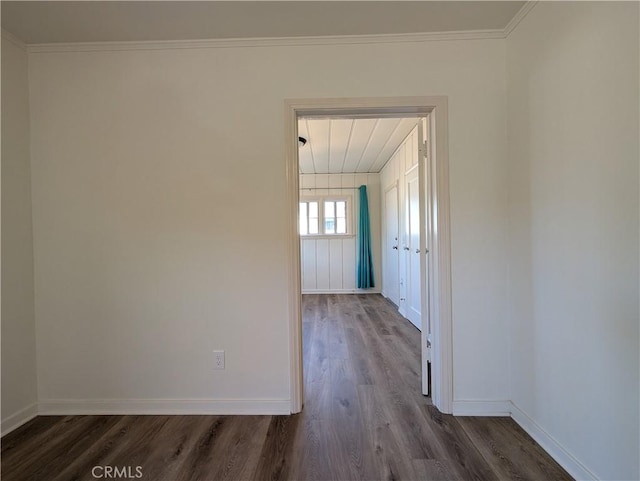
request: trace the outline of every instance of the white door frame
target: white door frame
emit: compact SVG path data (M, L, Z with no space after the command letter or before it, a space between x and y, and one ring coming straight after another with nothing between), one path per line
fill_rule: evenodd
M434 160L430 164L431 210L430 214L432 236L429 262L433 278L421 285L430 289L422 295L434 301L429 304L429 313L422 311L423 326L431 315L433 343L432 351L432 401L441 412L452 413L453 385L452 300L451 285L449 173L448 162L448 103L446 95L421 97L336 98L318 99L285 99L285 157L288 213L287 220L289 288L288 293L289 315L290 398L292 414L302 411L303 390L302 349L301 277L298 220L299 176L297 120L299 116L364 115L386 116L404 114L408 116L431 116L430 157ZM423 220L428 213L421 213ZM423 248L421 255L427 256Z

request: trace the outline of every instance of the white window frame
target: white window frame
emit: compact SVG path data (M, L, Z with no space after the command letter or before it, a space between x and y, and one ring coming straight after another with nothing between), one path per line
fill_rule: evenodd
M301 197L299 200L298 231L300 236L305 238L318 236L321 235L322 229L323 214L322 209L322 199L319 197ZM300 203L307 203L307 205L315 201L318 205L318 234L302 234L300 227ZM307 210L307 214L306 218L307 222L307 233L309 230L309 210Z
M300 196L299 202L318 202L319 228L318 234L299 234L301 238L309 239L310 238L347 238L356 236L353 229L354 208L353 207L353 196L350 194L329 194L325 195L305 196ZM341 201L346 201L346 233L325 233L325 202L338 202ZM298 223L298 231L300 232L300 226ZM298 214L298 222L300 217Z

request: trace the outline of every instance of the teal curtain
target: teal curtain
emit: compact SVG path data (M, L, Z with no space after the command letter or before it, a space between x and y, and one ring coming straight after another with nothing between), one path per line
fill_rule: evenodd
M371 246L370 223L366 185L359 186L359 215L357 237L358 252L357 261L357 287L362 289L374 287L374 282L373 261L371 253Z

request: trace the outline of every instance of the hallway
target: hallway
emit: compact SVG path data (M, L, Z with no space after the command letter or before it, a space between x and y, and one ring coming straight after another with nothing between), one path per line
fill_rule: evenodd
M452 480L473 479L570 480L570 476L552 459L511 419L458 417L441 414L421 392L420 375L420 332L397 312L394 306L380 295L304 295L303 299L304 339L305 401L301 430L308 438L298 440L305 455L296 457L292 479L386 479Z

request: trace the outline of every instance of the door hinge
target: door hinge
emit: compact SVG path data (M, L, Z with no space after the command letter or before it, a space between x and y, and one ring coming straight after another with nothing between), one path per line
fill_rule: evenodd
M424 140L422 145L419 149L424 158L428 158L428 145L427 140Z

